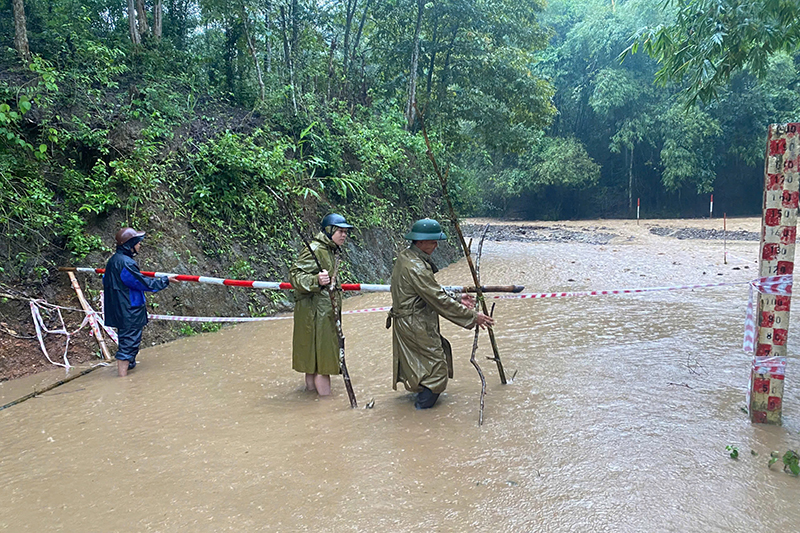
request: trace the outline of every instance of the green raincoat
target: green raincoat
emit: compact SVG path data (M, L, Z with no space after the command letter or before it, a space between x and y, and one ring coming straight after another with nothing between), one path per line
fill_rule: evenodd
M339 358L339 343L330 298L327 291L323 291L319 285L317 275L320 271L308 248L304 248L290 271L290 281L294 288L295 301L293 343L293 369L301 373L331 375L340 373ZM323 269L333 275L334 255L337 245L321 231L310 244ZM336 299L341 310L341 293L336 291Z
M430 256L412 244L409 248L399 253L393 271L391 281L392 307L387 325L393 320L393 388L397 390L397 383L402 381L407 391L418 392L423 385L435 393L442 393L446 388L448 377L452 377L452 353L449 342L440 335L439 315L462 327L469 328L475 324L477 314L449 296L435 280L434 275L437 270L431 261Z

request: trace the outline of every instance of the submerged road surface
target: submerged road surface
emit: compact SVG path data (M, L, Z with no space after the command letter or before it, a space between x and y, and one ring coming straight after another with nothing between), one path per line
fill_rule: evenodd
M346 316L347 362L361 406L374 397L375 408L351 410L340 378L334 379L334 396L324 401L303 390L303 377L291 370L291 320L237 326L142 351L141 365L125 379L116 378L113 368L102 369L0 413L0 531L108 532L113 531L344 531L659 532L800 531L800 479L783 473L781 462L768 469L769 452L800 448L800 399L797 385L798 312L791 325L783 427L752 425L743 411L751 357L740 351L748 291L746 285L701 290L542 300L500 300L495 311L497 340L507 375L518 372L513 384L500 386L486 333L481 334L479 353L488 384L484 427L477 427L480 381L468 361L473 333L443 323L456 355L455 378L434 410L414 411L412 395L391 389L391 338L381 313ZM531 225L526 239L486 241L482 263L484 284L524 284L527 292L574 291L744 281L757 277L757 240L728 242L729 264L723 265L723 240L683 239L667 228L722 229L721 220L681 221L600 221ZM463 260L439 273L440 283L467 284L471 280ZM387 293L346 299L346 310L389 305ZM0 394L5 402L31 391L31 380L0 384ZM729 229L759 232L757 218L729 222ZM727 445L738 447L739 460L729 458Z

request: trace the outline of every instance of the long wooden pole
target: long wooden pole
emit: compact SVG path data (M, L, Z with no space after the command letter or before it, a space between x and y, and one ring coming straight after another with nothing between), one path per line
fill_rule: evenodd
M338 259L334 253L334 266L333 271L330 276L330 283L323 290L328 293L331 303L333 315L333 319L338 337L339 349L339 362L343 377L351 408L357 408L357 400L351 382L349 373L346 366L345 355L345 339L341 325L341 310L336 300L335 289L338 266ZM310 253L320 271L323 270L322 266L311 247L310 243L303 232L301 231L299 223L293 213L283 199L275 191L270 188L270 192L274 195L277 201L289 218L290 222Z
M57 387L65 384L77 378L92 372L97 369L107 365L104 363L99 363L93 366L73 375L58 381L42 389L28 394L18 399L1 406L0 405L0 410L3 410L49 391Z
M439 179L449 210L451 220L457 232L462 249L471 272L475 287L476 297L480 304L484 314L488 315L489 313L477 274L470 255L468 247L462 232L451 200L448 192L447 183L447 177L443 174L436 161L428 135L425 126L423 115L419 110L415 101L414 105L421 129L427 148L427 154L433 165L435 171ZM492 347L494 356L492 359L496 362L500 379L502 384L507 384L505 373L503 368L492 327L487 325L487 329Z
M108 348L104 341L101 330L98 324L93 311L88 304L84 296L81 288L73 272L67 272L73 289L75 291L81 306L87 315L93 334L99 346L104 359L108 361L112 359Z

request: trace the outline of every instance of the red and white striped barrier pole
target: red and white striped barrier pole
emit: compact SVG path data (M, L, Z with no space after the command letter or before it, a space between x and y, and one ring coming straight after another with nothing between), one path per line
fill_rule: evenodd
M219 278L202 276L184 275L162 272L141 271L142 275L149 277L176 277L179 281L205 283L209 284L279 290L292 290L293 286L287 282L275 282ZM387 284L376 284L346 283L341 285L342 291L387 292L391 291L391 286ZM518 293L524 290L524 286L510 285L508 286L482 286L482 292L505 292ZM59 271L92 273L103 274L106 269L99 268L77 267L59 267ZM474 287L456 286L445 286L444 289L453 292L475 292Z
M713 218L713 194L711 194L710 199L710 209L709 214L710 212L710 218Z

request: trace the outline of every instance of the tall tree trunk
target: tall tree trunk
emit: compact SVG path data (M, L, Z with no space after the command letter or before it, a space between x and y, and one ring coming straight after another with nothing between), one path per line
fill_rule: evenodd
M327 83L326 100L330 100L332 95L332 89L334 74L335 76L334 61L333 63L337 43L335 35L331 41L329 57L328 66L328 76Z
M629 212L632 212L632 198L633 176L633 165L634 145L632 144L630 148L629 173L628 195L629 205Z
M447 50L441 76L440 90L440 94L443 98L446 92L448 82L450 66L450 62L455 42L460 26L456 25L453 31Z
M265 25L265 69L269 74L271 71L272 56L271 37L272 22L271 19L271 0L265 0L265 17L264 21Z
M353 44L351 58L351 66L354 61L355 63L356 56L363 30L368 10L372 1L373 0L367 0L360 20L357 32L356 37Z
M30 53L27 32L25 12L23 0L13 0L13 11L15 30L14 45L23 62L27 64L30 60Z
M246 40L248 48L253 59L256 70L260 93L260 99L263 101L265 97L265 88L261 68L256 49L248 28L248 22L249 18L247 14L244 1L240 3L243 30Z
M154 0L153 11L153 35L156 40L160 40L162 36L162 0Z
M434 24L431 42L431 46L430 59L427 76L426 99L430 98L432 86L432 80L435 64L435 60L438 44L438 17L434 12Z
M292 99L294 114L297 115L298 111L295 92L294 75L293 69L292 52L289 40L288 30L285 10L282 5L280 8L280 14L282 34L285 61L289 74L290 87Z
M357 0L347 0L346 7L346 15L344 36L343 45L343 72L346 74L348 70L349 50L349 40L353 18L357 3Z
M144 5L144 0L136 0L136 6L138 17L138 24L139 32L141 36L145 36L149 34L149 29L147 21L145 8Z
M419 53L419 41L422 16L425 4L424 0L417 0L418 9L417 20L414 34L412 54L409 79L408 96L405 115L407 120L407 126L410 131L415 121L415 115L414 104L416 97L416 88Z
M137 21L135 5L135 0L128 0L127 5L128 16L129 24L129 29L131 40L134 45L138 45L141 44L141 37L137 27Z

